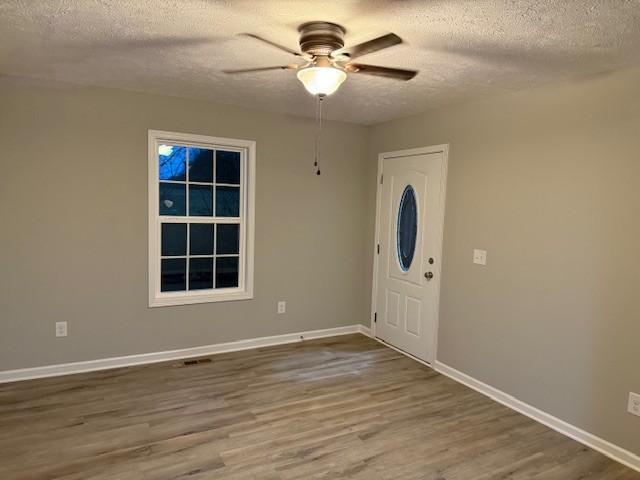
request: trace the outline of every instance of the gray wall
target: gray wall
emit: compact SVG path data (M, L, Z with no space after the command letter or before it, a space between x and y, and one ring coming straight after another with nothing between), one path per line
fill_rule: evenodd
M640 391L639 347L640 331L640 186L640 71L634 70L569 85L550 87L430 112L369 128L327 122L324 140L324 175L317 179L310 167L313 127L309 120L249 111L190 100L94 89L72 91L0 87L0 226L0 314L0 370L194 346L245 338L368 322L377 152L445 143L451 144L445 230L439 360L607 440L640 454L640 418L625 414L628 391ZM152 128L257 140L256 279L254 301L147 309L146 129ZM488 249L488 265L481 268L470 263L472 248ZM69 338L54 338L54 321L69 320ZM275 315L276 300L288 300L287 314Z
M323 141L323 176L317 177L312 168L314 127L311 120L242 110L198 101L97 89L22 89L6 85L0 88L0 266L0 311L3 326L0 335L0 370L181 348L248 338L347 325L368 321L368 306L364 300L362 276L364 261L362 249L366 229L365 198L366 127L327 121ZM255 299L246 301L148 309L147 286L147 132L149 128L257 140L257 165ZM54 335L54 321L69 321L69 337L56 339ZM287 314L276 315L276 301L287 300Z
M369 238L373 238L377 156L379 152L445 143L451 144L446 212L438 360L601 437L640 454L640 418L625 413L628 391L640 392L640 92L640 70L604 76L579 83L536 90L439 110L376 126L371 131L369 167ZM472 248L488 249L487 267L472 264ZM371 278L369 263L365 279Z

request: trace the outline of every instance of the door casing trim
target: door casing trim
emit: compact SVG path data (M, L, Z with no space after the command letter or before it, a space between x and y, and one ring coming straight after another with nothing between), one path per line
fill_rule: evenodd
M378 164L376 182L376 205L375 226L373 250L373 271L370 318L371 326L371 337L377 338L374 318L376 311L378 260L377 246L379 242L381 190L381 184L380 179L383 174L383 161L387 159L400 158L436 153L442 153L443 160L441 166L442 170L440 190L440 219L438 227L440 231L436 233L437 256L439 260L435 266L435 278L436 282L434 308L434 336L432 348L433 354L432 363L437 362L440 292L441 282L444 223L448 162L449 152L449 144L431 146L380 153L378 157Z

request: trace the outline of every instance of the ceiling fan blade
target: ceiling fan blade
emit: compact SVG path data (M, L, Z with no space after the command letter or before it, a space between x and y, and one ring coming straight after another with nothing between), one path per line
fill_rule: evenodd
M346 64L345 68L348 72L355 73L359 73L406 81L410 80L418 74L418 71L405 69L393 68L370 65L354 63Z
M293 64L289 65L279 66L261 67L242 69L232 69L222 70L223 73L232 74L246 73L268 71L277 70L281 70L298 69L300 66Z
M258 40L278 49L279 49L293 55L304 58L309 58L301 52L297 51L285 46L281 45L257 35L249 33L243 33L242 35Z
M345 47L334 52L334 56L345 55L352 59L400 44L402 43L402 39L395 34L389 32L389 34L349 47Z

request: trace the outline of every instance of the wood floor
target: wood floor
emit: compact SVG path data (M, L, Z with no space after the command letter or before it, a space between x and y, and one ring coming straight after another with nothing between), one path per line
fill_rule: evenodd
M419 480L559 479L638 480L640 475L577 443L365 337L353 335L214 356L211 362L187 366L177 362L0 385L0 480L32 479L103 480L163 479L270 480L316 479Z

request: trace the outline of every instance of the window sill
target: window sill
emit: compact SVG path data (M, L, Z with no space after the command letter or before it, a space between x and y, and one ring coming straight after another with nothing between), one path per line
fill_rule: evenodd
M207 303L213 303L233 301L244 300L248 300L253 298L253 293L245 291L235 291L233 292L223 292L212 294L188 295L162 295L149 299L149 307L152 308L156 307L173 306Z

